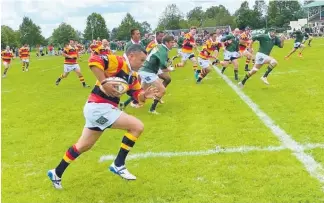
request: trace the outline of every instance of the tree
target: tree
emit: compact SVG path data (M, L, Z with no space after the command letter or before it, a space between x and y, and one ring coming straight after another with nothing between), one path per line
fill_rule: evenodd
M180 22L183 18L183 16L176 4L172 4L167 6L161 16L160 16L158 24L157 29L162 30L168 30L179 29L180 27Z
M30 46L34 46L38 44L41 44L45 42L45 38L41 35L41 28L35 24L33 22L30 18L26 17L24 17L22 23L19 27L20 37L20 43L23 44L29 44Z
M118 28L113 28L111 32L111 36L110 36L112 40L116 39L118 34Z
M116 38L119 40L129 40L130 38L130 33L131 29L136 28L140 30L141 30L140 22L139 24L137 21L136 22L132 15L128 13L126 15L117 29L118 32L117 33Z
M269 2L268 13L268 21L271 26L279 27L283 27L288 26L290 21L294 21L300 19L298 18L304 17L305 13L302 8L300 3L297 1L271 1Z
M101 39L109 39L109 31L106 25L106 23L104 19L100 14L96 13L91 13L87 18L85 31L84 29L84 37L86 40L90 40L97 39L99 36L100 38Z
M254 16L254 22L253 22L255 26L253 27L257 29L259 28L262 28L267 27L267 15L267 5L265 1L266 0L258 0L257 2L256 0L254 7L253 6Z
M214 22L214 26L218 25L221 26L226 25L230 25L231 27L235 27L236 25L235 21L235 17L231 15L229 11L222 5L218 5L220 6L213 6L209 8L205 11L205 17L209 18L204 22L209 22L210 24L213 20Z
M4 25L2 25L1 28L1 48L4 49L7 45L11 47L18 47L19 45L19 32L14 30L8 26Z
M77 31L70 25L63 22L63 23L60 24L58 28L54 29L53 33L52 34L52 42L55 44L53 45L58 45L62 46L67 43L70 41L68 40L79 40L77 33Z
M152 29L150 24L146 21L145 21L140 24L141 34L144 34L152 32Z
M249 5L247 1L243 1L239 9L235 12L234 17L235 15L235 21L237 25L240 29L244 29L247 26L254 23L252 23L254 17L254 13L251 9L250 11Z

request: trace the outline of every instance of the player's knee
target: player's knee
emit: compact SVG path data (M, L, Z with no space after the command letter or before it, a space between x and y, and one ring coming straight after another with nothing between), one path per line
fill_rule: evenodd
M271 59L270 64L273 68L274 67L279 63L274 59Z
M169 85L171 83L171 79L172 78L168 77L163 79L165 80L163 81L164 85Z
M136 119L135 121L134 119L133 126L132 124L129 130L130 133L133 134L133 135L138 137L144 130L144 125L140 120Z

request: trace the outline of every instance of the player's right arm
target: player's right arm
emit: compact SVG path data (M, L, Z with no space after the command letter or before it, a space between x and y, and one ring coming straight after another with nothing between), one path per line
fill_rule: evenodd
M264 35L261 34L253 36L250 44L249 47L251 50L253 48L253 44L255 41L259 41L264 37L262 36Z
M105 82L106 76L104 71L105 69L104 59L97 55L94 55L89 58L89 66L91 70L97 79L100 83L103 89L105 94L112 97L119 97L122 95L113 87L116 85L118 85L118 83L114 82Z

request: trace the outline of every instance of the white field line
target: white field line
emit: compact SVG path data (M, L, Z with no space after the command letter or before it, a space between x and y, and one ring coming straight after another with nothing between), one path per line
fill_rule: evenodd
M61 64L60 66L56 66L51 68L46 69L42 69L41 72L43 72L51 70L56 69L60 67L64 68L63 67Z
M270 146L266 147L250 146L243 146L228 148L222 148L218 146L214 149L198 151L173 152L149 152L134 154L130 154L127 158L127 160L153 158L163 157L162 158L190 156L203 156L215 154L234 153L244 153L260 151L270 152L286 150L287 148L283 146ZM323 148L324 150L324 144L307 144L302 146L305 151L306 149ZM100 157L99 162L109 161L114 160L116 156L114 155L105 155Z
M269 116L260 109L256 103L255 103L236 85L226 76L222 74L218 68L214 66L215 70L223 79L238 95L251 109L259 118L273 133L281 142L283 146L291 150L298 160L304 165L306 169L310 174L312 176L318 179L322 183L324 183L324 170L322 166L317 162L315 160L312 156L305 153L304 151L304 147L298 143L289 135L282 129L277 125L275 123ZM257 77L253 79L258 79Z

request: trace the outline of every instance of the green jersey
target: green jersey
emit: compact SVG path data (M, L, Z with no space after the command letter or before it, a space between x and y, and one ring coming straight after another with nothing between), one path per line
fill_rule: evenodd
M254 36L252 38L253 41L259 41L260 43L259 49L258 52L262 53L269 56L272 50L275 45L281 48L282 48L281 44L281 40L276 36L273 38L271 38L269 34L262 34Z
M177 39L177 44L179 49L182 49L183 44L184 40L184 37L183 36L179 36L178 41Z
M304 34L299 30L295 31L293 34L296 36L295 43L299 42L300 44L302 42L304 38Z
M144 47L148 47L146 46L153 40L151 40L148 38L143 38L141 41L141 42Z
M221 41L224 42L228 40L229 40L233 41L229 44L227 44L226 49L227 51L232 52L238 52L239 50L239 39L238 35L237 37L232 34L228 34L230 35L226 35L223 39L222 37Z
M131 40L126 43L124 51L126 52L126 50L133 44L137 44L132 40ZM145 50L145 48L142 42L140 42L139 45L141 45Z
M160 44L158 45L152 49L151 53L147 56L146 60L143 66L140 70L141 71L158 74L159 69L166 69L168 65L168 53L169 49L163 44Z
M113 50L117 50L117 43L113 41L110 43L110 49Z

